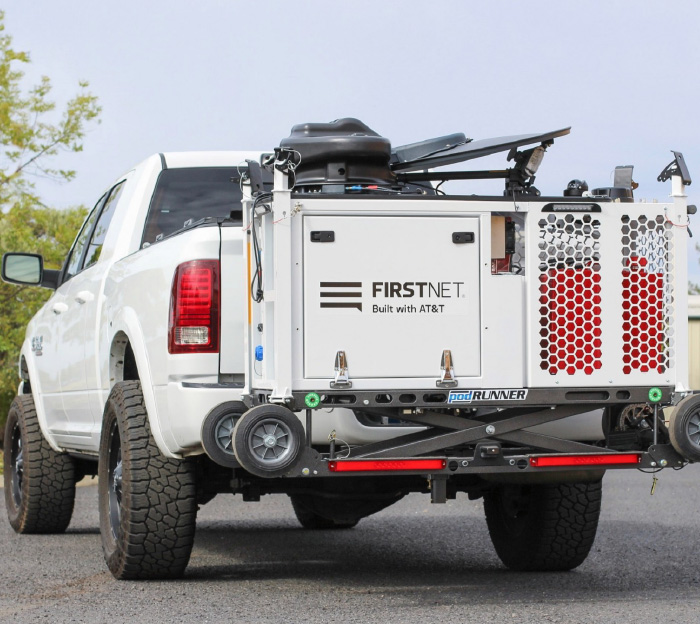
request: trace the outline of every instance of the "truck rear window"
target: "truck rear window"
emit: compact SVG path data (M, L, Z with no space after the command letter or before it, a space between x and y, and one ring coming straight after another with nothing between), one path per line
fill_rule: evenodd
M146 219L142 244L151 244L181 229L190 223L206 217L231 217L242 221L240 178L246 167L199 167L195 168L176 168L163 170L159 176Z

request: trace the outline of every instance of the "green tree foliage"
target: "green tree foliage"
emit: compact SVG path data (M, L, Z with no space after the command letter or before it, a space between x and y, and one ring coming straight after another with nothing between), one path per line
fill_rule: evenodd
M78 207L67 210L56 210L43 205L35 191L34 179L38 176L69 182L74 176L74 171L58 169L51 163L60 152L81 152L86 125L98 117L100 110L95 96L88 92L86 82L80 82L78 93L59 111L51 98L51 83L48 77L42 77L38 85L26 88L22 68L30 62L29 53L13 50L11 37L5 33L4 13L0 11L0 254L10 251L42 253L47 268L59 268L85 215L85 208ZM47 289L21 287L0 282L0 425L4 421L18 384L17 362L27 323L52 293Z

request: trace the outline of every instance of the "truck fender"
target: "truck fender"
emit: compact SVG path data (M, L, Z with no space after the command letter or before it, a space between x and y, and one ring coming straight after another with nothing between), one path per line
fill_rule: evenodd
M112 348L119 342L126 339L131 347L135 359L152 434L159 449L164 456L171 458L180 458L169 449L177 448L177 444L170 434L166 434L167 428L162 427L153 390L151 370L143 332L137 315L133 308L124 307L118 310L110 323L110 353L115 352ZM110 362L110 373L107 377L109 386L105 389L108 394L116 380L112 375L112 367Z
M50 434L47 426L43 402L41 399L41 391L40 378L37 370L35 358L31 350L30 342L26 337L20 352L20 357L18 361L18 371L21 378L21 362L23 357L25 361L31 385L31 392L34 402L38 421L42 435L48 442L52 449L58 452L63 452Z

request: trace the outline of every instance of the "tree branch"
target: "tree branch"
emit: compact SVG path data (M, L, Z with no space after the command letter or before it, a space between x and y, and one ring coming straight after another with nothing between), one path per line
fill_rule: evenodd
M2 305L17 297L20 293L28 288L28 286L22 286L20 287L16 287L16 289L6 297L0 300L0 305Z
M13 173L1 180L0 179L0 184L6 183L18 176L24 169L42 156L61 142L61 140L67 135L63 134L52 143L46 146L24 163L18 166Z

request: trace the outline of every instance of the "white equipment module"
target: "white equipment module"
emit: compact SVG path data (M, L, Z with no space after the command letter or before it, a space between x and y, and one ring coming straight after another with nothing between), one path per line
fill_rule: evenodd
M419 476L427 478L433 503L485 483L515 486L571 483L590 493L607 469L679 467L700 459L700 398L688 388L686 254L689 218L696 208L687 205L685 187L692 181L679 151L658 178L671 184L671 195L665 202L635 203L631 167L616 167L614 185L590 190L585 182L572 179L561 196L545 197L532 184L547 147L570 130L476 141L457 134L397 148L356 119L342 119L332 123L299 125L261 165L249 161L249 199L244 201L244 227L249 236L247 279L250 289L245 400L250 409L238 420L233 436L234 453L242 468L259 477L313 478ZM342 407L349 418L397 429L396 437L353 447L329 434L327 447L310 443L314 409ZM439 188L444 181L494 178L506 180L504 196L445 195ZM441 172L439 167L507 150L514 165L505 170ZM500 546L495 523L491 535L504 562L514 543L512 534ZM579 564L567 557L542 569L567 569ZM487 497L487 505L499 505L500 488ZM676 404L667 423L660 408ZM274 174L273 189L263 183L263 173ZM306 410L305 431L294 412Z
M388 143L355 119L297 127L276 153L274 193L260 195L244 210L253 243L248 261L253 293L249 335L249 395L263 401L304 409L306 392L318 393L323 405L348 404L355 409L379 405L400 409L403 417L416 408L487 406L646 403L650 387L659 388L666 404L674 393L687 393L686 261L687 213L684 185L690 182L680 153L671 165L672 195L665 203L634 203L631 185L586 191L574 180L563 197L543 198L531 183L546 146L569 130L476 142L455 135L391 151L392 165L382 170L376 165L377 152ZM505 177L506 198L438 195L429 182L458 178ZM427 169L508 149L517 166L505 171L433 173ZM516 147L534 143L540 146L520 153Z

